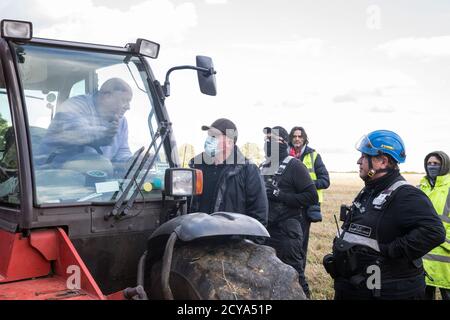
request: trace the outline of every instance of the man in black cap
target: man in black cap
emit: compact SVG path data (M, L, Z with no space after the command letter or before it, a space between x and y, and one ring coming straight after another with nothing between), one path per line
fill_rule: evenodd
M269 203L268 230L271 236L266 243L275 249L280 260L296 269L299 274L299 281L306 296L310 297L309 287L304 274L304 263L305 255L302 247L303 239L302 222L304 209L313 204L317 203L318 197L315 185L305 165L295 158L288 155L288 147L289 135L283 127L277 126L271 128L266 127L263 131L266 135L264 148L267 160L261 165L261 173L265 179L266 191Z
M236 145L238 134L235 124L228 119L222 118L215 121L209 126L202 126L202 130L207 131L208 135L204 147L204 152L191 159L189 167L202 170L203 174L203 195L194 197L190 212L196 212L212 213L221 211L245 214L256 219L265 226L267 226L268 204L263 181L259 173L258 167L247 159L244 156Z

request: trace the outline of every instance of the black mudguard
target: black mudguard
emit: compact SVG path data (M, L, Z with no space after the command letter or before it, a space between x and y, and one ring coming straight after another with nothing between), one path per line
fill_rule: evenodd
M175 231L180 241L187 242L204 238L231 236L271 237L263 225L255 219L246 215L236 213L222 212L217 212L212 214L200 213L193 213L179 216L163 224L153 232L148 241L148 250L151 256L159 255L162 248L163 249L167 240L172 233Z

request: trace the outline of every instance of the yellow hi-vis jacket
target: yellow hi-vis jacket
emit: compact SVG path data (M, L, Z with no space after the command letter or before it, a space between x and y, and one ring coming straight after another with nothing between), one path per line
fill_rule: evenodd
M306 166L309 172L310 176L313 181L317 181L317 176L315 172L314 164L317 156L317 152L315 151L306 155L305 156L303 160L304 165ZM323 202L323 190L321 189L317 189L317 191L320 204L321 203Z
M442 221L446 232L446 238L445 242L435 248L423 257L423 261L425 270L429 276L426 280L427 285L441 288L450 289L450 192L450 173L446 174L447 175L437 177L434 188L432 188L429 182L425 177L421 179L420 189L429 197Z

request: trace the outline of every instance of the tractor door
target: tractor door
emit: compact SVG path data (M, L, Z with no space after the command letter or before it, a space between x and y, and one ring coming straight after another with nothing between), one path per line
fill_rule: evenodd
M16 136L13 124L12 116L6 84L2 64L0 64L0 228L12 232L16 230L20 217L20 190L16 141Z

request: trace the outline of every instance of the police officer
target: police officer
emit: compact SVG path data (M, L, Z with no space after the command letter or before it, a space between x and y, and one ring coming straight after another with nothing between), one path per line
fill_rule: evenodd
M450 191L450 160L448 155L442 151L436 151L427 155L424 162L426 174L421 181L420 188L430 199L443 223L447 234L445 242L435 248L423 257L425 270L427 274L426 281L427 285L426 290L426 299L435 300L436 287L440 289L441 295L443 300L450 300Z
M425 275L421 257L445 240L445 231L439 218L428 197L420 190L408 184L400 174L398 164L404 162L406 157L404 144L401 138L394 132L385 130L377 130L363 137L357 145L361 155L358 161L360 178L365 182L365 186L354 200L350 210L341 212L342 228L333 244L333 254L324 257L324 266L334 279L335 299L423 299L425 290Z
M275 249L278 257L285 263L295 268L299 274L299 281L306 296L310 296L309 287L304 274L304 263L305 255L302 248L303 238L303 233L301 225L302 213L305 208L318 202L317 191L306 167L297 159L288 155L288 143L289 137L287 132L283 127L277 126L272 128L264 128L266 161L261 165L261 171L266 183L266 191L269 202L269 215L268 230L271 236L266 243Z

